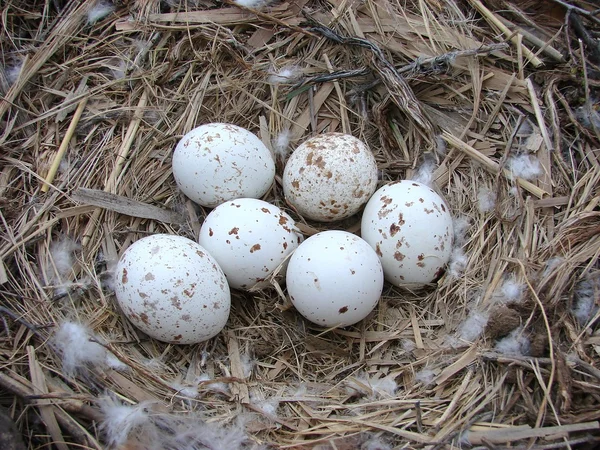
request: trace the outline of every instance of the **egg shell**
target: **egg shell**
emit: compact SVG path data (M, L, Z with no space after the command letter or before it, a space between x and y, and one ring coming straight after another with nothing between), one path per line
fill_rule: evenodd
M213 257L202 247L193 241L183 237L164 234L157 234L142 238L129 246L118 261L115 272L115 292L118 303L126 317L137 327L149 336L168 343L189 344L205 341L217 335L224 327L228 319L231 303L230 290L224 274Z
M316 221L329 222L344 219L357 213L375 191L377 184L377 166L374 156L364 143L351 135L339 133L325 133L306 140L292 153L285 166L283 177L283 188L286 199L302 216Z
M453 225L450 210L443 198L427 185L413 181L403 180L391 183L377 190L364 208L361 224L361 235L375 250L381 260L386 278L389 282L397 286L412 284L423 284L431 282L442 274L451 254L453 233Z
M310 237L299 246L290 259L286 278L287 288L291 301L297 310L307 319L316 324L327 327L352 325L367 317L378 303L383 288L384 278L381 262L369 244L359 237L347 232L331 230L318 233Z
M297 247L302 239L301 233L296 230L294 220L286 213L276 206L258 199L242 198L223 203L213 210L206 218L201 227L198 242L214 256L223 270L232 288L245 289L265 287L269 285L267 279L286 259ZM280 275L285 275L285 266L280 270Z
M258 137L249 131L233 124L211 123L195 128L182 137L174 151L172 161L172 169L176 183L183 193L194 202L206 207L213 207L232 199L244 197L258 198L265 194L272 184L275 176L275 164L271 153Z

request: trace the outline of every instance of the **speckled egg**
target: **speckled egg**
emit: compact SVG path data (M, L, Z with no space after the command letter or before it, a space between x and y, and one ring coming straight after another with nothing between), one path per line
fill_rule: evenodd
M306 140L292 154L286 164L283 176L283 188L286 199L302 216L316 221L329 222L343 219L357 213L375 191L377 183L377 166L374 156L364 143L351 135L336 133L325 133Z
M431 282L442 274L451 254L453 234L453 225L450 210L443 198L428 186L414 181L404 180L391 183L377 190L364 208L361 225L361 235L373 248L381 259L386 279L394 285L423 284Z
M345 231L325 231L311 236L299 246L290 259L286 278L288 291L291 301L295 307L305 318L314 323L325 327L346 326L354 324L368 316L378 303L383 288L384 278L381 262L369 244L359 237Z
M198 343L212 338L222 330L228 319L231 301L230 290L224 274L213 257L201 246L195 242L183 237L164 234L157 234L142 238L128 247L119 260L115 272L115 292L117 300L125 316L138 328L153 338L169 343L186 344Z
M236 125L221 123L209 123L193 129L180 140L173 153L172 168L176 183L183 193L193 201L205 207L213 207L232 199L244 197L258 198L265 194L272 184L275 176L275 165L271 153L258 137L249 131Z
M282 210L276 206L258 199L242 198L223 203L213 210L206 218L201 227L198 242L212 254L223 270L232 288L242 289L259 288L269 285L268 277L282 264L279 275L285 275L285 261L290 253L294 251L302 240L302 235L295 227L294 220Z

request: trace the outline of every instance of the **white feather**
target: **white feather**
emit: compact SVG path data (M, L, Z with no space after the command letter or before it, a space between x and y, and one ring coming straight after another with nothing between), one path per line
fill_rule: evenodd
M277 84L288 83L293 82L297 80L301 77L303 73L301 68L297 66L289 65L291 66L285 66L277 70L271 69L269 72L268 82L271 84Z
M104 434L108 445L114 448L122 447L127 442L129 435L143 427L147 429L150 427L150 419L145 404L131 405L123 405L112 399L106 398L100 404L101 412L105 415L100 425L100 429Z
M432 155L427 155L423 160L416 172L413 176L412 180L423 184L427 186L432 186L434 181L433 179L433 175L437 165L435 160Z
M90 337L94 337L93 333L86 326L73 322L63 322L53 336L52 340L56 348L59 350L62 361L62 367L65 375L71 377L90 367L96 367L101 368L105 366L107 357L107 352L105 348L99 344L90 340Z
M508 277L504 280L497 293L496 293L499 298L501 302L508 303L519 303L522 299L525 288L524 284L519 282L514 275Z
M170 387L174 389L178 396L190 399L194 399L199 396L198 387L184 385L179 383L174 382L170 383Z
M507 355L519 355L524 356L529 353L530 345L529 339L523 333L523 328L521 327L515 329L505 337L497 341L494 348L498 352Z
M258 9L264 6L269 2L265 0L234 0L234 3L240 6L246 7L247 8Z
M115 9L114 5L104 0L98 0L92 8L88 11L88 15L87 20L88 24L93 24L111 14Z
M240 356L244 376L245 378L249 378L252 374L255 365L255 361L246 353L245 353Z
M277 136L273 141L272 144L276 157L282 161L285 161L289 153L289 148L291 137L291 131L288 129L283 129Z
M223 393L229 393L229 387L227 384L220 382L214 382L204 383L202 382L212 381L212 378L207 374L202 374L195 379L194 382L199 385L202 383L202 388L213 391Z
M478 196L477 194L478 202L478 210L482 213L491 211L495 208L496 202L496 196L495 192L494 192L489 189L485 187L481 187L478 191Z
M415 381L421 383L425 386L427 386L431 384L436 375L435 371L425 368L415 374Z
M5 76L9 86L13 85L18 79L22 70L23 60L19 59L16 63L6 66L4 69Z
M401 346L404 351L409 352L410 352L416 349L416 344L412 340L403 338L405 339L401 339Z
M374 436L369 438L360 446L360 450L391 450L393 447L389 444L379 437Z
M353 393L357 393L367 395L372 398L378 397L389 398L393 397L398 387L398 386L393 377L386 377L380 378L375 375L370 377L366 374L361 374L355 378L346 380L348 392Z
M459 327L457 331L457 337L463 341L472 342L476 341L482 334L487 324L490 315L486 312L481 312L476 309L472 309L466 319Z
M271 416L277 416L277 411L281 402L276 398L271 398L265 399L255 393L251 393L250 398L250 403L261 411L265 414Z
M574 302L572 312L580 325L585 326L591 321L598 311L597 301L600 301L600 277L594 278L590 277L577 283L574 293Z
M114 370L121 372L129 371L130 367L117 358L115 355L110 352L107 351L105 360L106 366Z
M447 152L447 147L446 142L442 137L441 135L437 135L435 138L435 151L441 156L445 156Z
M470 227L470 221L468 217L464 216L453 217L453 245L456 247L464 245L467 240L467 232Z
M516 133L516 136L519 137L524 138L530 136L533 132L533 128L531 124L528 120L523 120Z
M464 272L468 264L468 258L464 251L460 247L456 247L452 250L451 254L447 272L451 278L459 278Z
M508 171L513 178L521 178L527 180L531 180L535 179L541 175L543 171L539 159L532 155L526 154L522 154L509 157L506 162Z
M56 270L55 277L48 277L59 282L70 274L73 270L75 258L74 257L74 253L80 249L80 246L73 240L66 236L62 236L56 240L53 240L50 245L50 253L53 265Z

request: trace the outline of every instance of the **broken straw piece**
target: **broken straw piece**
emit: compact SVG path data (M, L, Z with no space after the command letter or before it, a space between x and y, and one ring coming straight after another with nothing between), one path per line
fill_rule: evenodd
M52 164L45 179L44 184L41 189L42 194L48 192L60 165L62 159L74 134L79 121L88 101L88 97L86 95L80 102L77 108L65 135L56 154Z

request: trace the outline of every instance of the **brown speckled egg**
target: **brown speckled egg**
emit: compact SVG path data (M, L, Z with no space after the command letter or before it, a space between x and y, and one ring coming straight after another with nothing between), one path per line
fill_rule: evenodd
M202 225L198 242L212 254L223 270L232 288L245 289L265 287L271 283L267 280L297 247L302 239L301 233L296 229L293 219L278 207L262 200L247 198L241 198L224 203L213 210L206 218ZM278 271L282 277L285 273L285 266Z
M322 222L331 222L349 217L357 213L375 191L377 183L377 166L374 156L364 143L351 135L339 133L325 133L306 140L292 154L286 164L283 176L283 188L286 199L303 217Z
M302 243L290 258L287 275L287 287L290 298L296 309L307 319L316 324L328 327L352 325L368 316L378 303L383 289L384 277L381 262L369 244L359 237L344 231L331 230L315 234Z
M231 301L229 286L223 272L215 260L202 246L187 238L164 234L157 234L140 239L127 248L118 262L115 273L115 291L118 303L126 317L137 327L145 333L158 340L171 343L186 344L198 343L212 338L222 330L228 319Z
M210 123L196 127L184 136L177 145L173 154L172 169L176 183L183 193L193 201L203 206L213 207L232 199L244 197L258 198L265 194L272 184L275 176L275 164L270 151L257 136L245 129L232 124L220 123Z
M445 201L432 188L414 181L404 180L391 183L377 190L364 208L361 225L361 235L373 248L381 259L386 279L391 283L397 286L412 284L423 284L431 282L444 272L444 268L450 257L453 237L453 226L451 213Z

